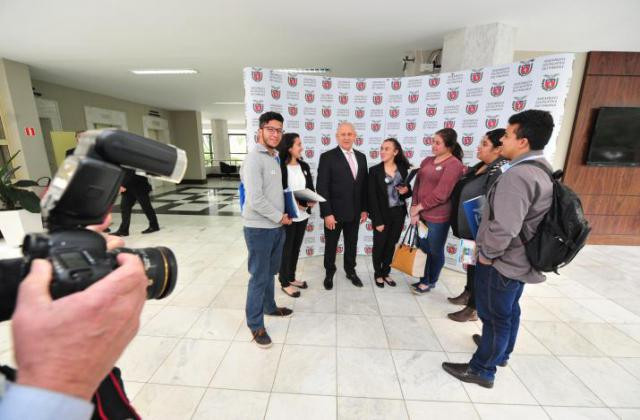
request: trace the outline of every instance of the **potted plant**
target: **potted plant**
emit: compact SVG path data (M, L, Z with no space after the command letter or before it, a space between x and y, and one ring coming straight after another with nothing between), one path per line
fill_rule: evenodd
M42 221L40 213L40 199L35 193L25 188L38 186L37 182L29 180L21 180L15 181L11 178L20 167L12 167L11 163L20 152L18 150L5 164L0 167L0 230L8 245L16 247L21 245L25 233L42 231Z

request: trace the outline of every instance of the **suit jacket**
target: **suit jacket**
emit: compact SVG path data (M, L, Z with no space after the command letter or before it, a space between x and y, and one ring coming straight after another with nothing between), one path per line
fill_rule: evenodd
M150 184L147 178L139 175L136 175L134 170L130 169L123 169L125 173L122 183L122 186L126 188L126 192L129 192L135 194L148 194L152 189Z
M391 216L389 204L389 200L387 187L387 183L385 182L386 174L384 170L384 164L382 162L370 168L368 178L368 201L369 217L372 221L373 226L388 225L391 221ZM403 204L402 206L406 209L406 205L403 201L412 195L411 186L407 184L409 191L405 194L401 194L399 197ZM403 180L406 179L408 172L407 168L398 166L398 170Z
M298 160L298 164L299 164L305 177L305 188L315 191L309 165L305 162L301 160ZM288 188L288 175L287 164L282 160L280 164L281 168L283 189ZM307 200L298 200L302 206L307 206ZM311 209L307 208L307 213L311 214Z
M368 174L366 156L354 148L354 153L358 166L357 177L354 179L350 166L340 147L337 147L321 154L319 162L316 189L327 201L320 204L321 218L332 214L338 222L349 222L358 220L362 211L367 211L368 206L367 199L367 178Z

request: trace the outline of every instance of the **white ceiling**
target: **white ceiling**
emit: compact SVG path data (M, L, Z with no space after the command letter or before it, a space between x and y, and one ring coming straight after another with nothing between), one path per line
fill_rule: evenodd
M45 2L36 0L0 0L0 56L28 64L34 78L169 109L195 109L203 111L205 118L224 118L235 124L243 121L243 105L213 105L219 101L243 101L242 70L246 66L279 67L330 67L334 76L401 76L401 57L409 50L441 48L444 33L467 26L499 22L518 27L516 50L578 51L601 50L640 51L640 0L548 0L526 1L500 0L452 0L435 2L427 0L366 1L330 0L315 2L288 0L259 1L255 0L218 1L204 0L165 1L151 0L62 0ZM194 76L134 76L127 71L135 68L196 68L200 73Z

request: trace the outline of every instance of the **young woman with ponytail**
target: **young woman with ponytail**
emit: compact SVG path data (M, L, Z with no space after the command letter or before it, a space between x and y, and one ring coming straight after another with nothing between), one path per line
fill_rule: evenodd
M428 237L419 240L419 246L427 255L427 262L424 273L419 282L412 285L412 291L416 294L424 294L435 287L445 260L444 249L450 225L451 203L450 198L453 188L464 172L464 166L462 162L463 152L457 141L457 133L452 128L444 128L435 133L432 149L433 156L425 158L421 164L414 186L413 200L410 213L412 224L417 224L420 219L428 226Z

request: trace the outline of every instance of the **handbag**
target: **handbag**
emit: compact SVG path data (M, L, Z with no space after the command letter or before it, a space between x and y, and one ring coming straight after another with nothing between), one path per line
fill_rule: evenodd
M410 225L400 243L396 245L396 248L392 260L391 267L410 276L418 278L423 276L427 259L427 255L417 246L417 229L415 225Z

